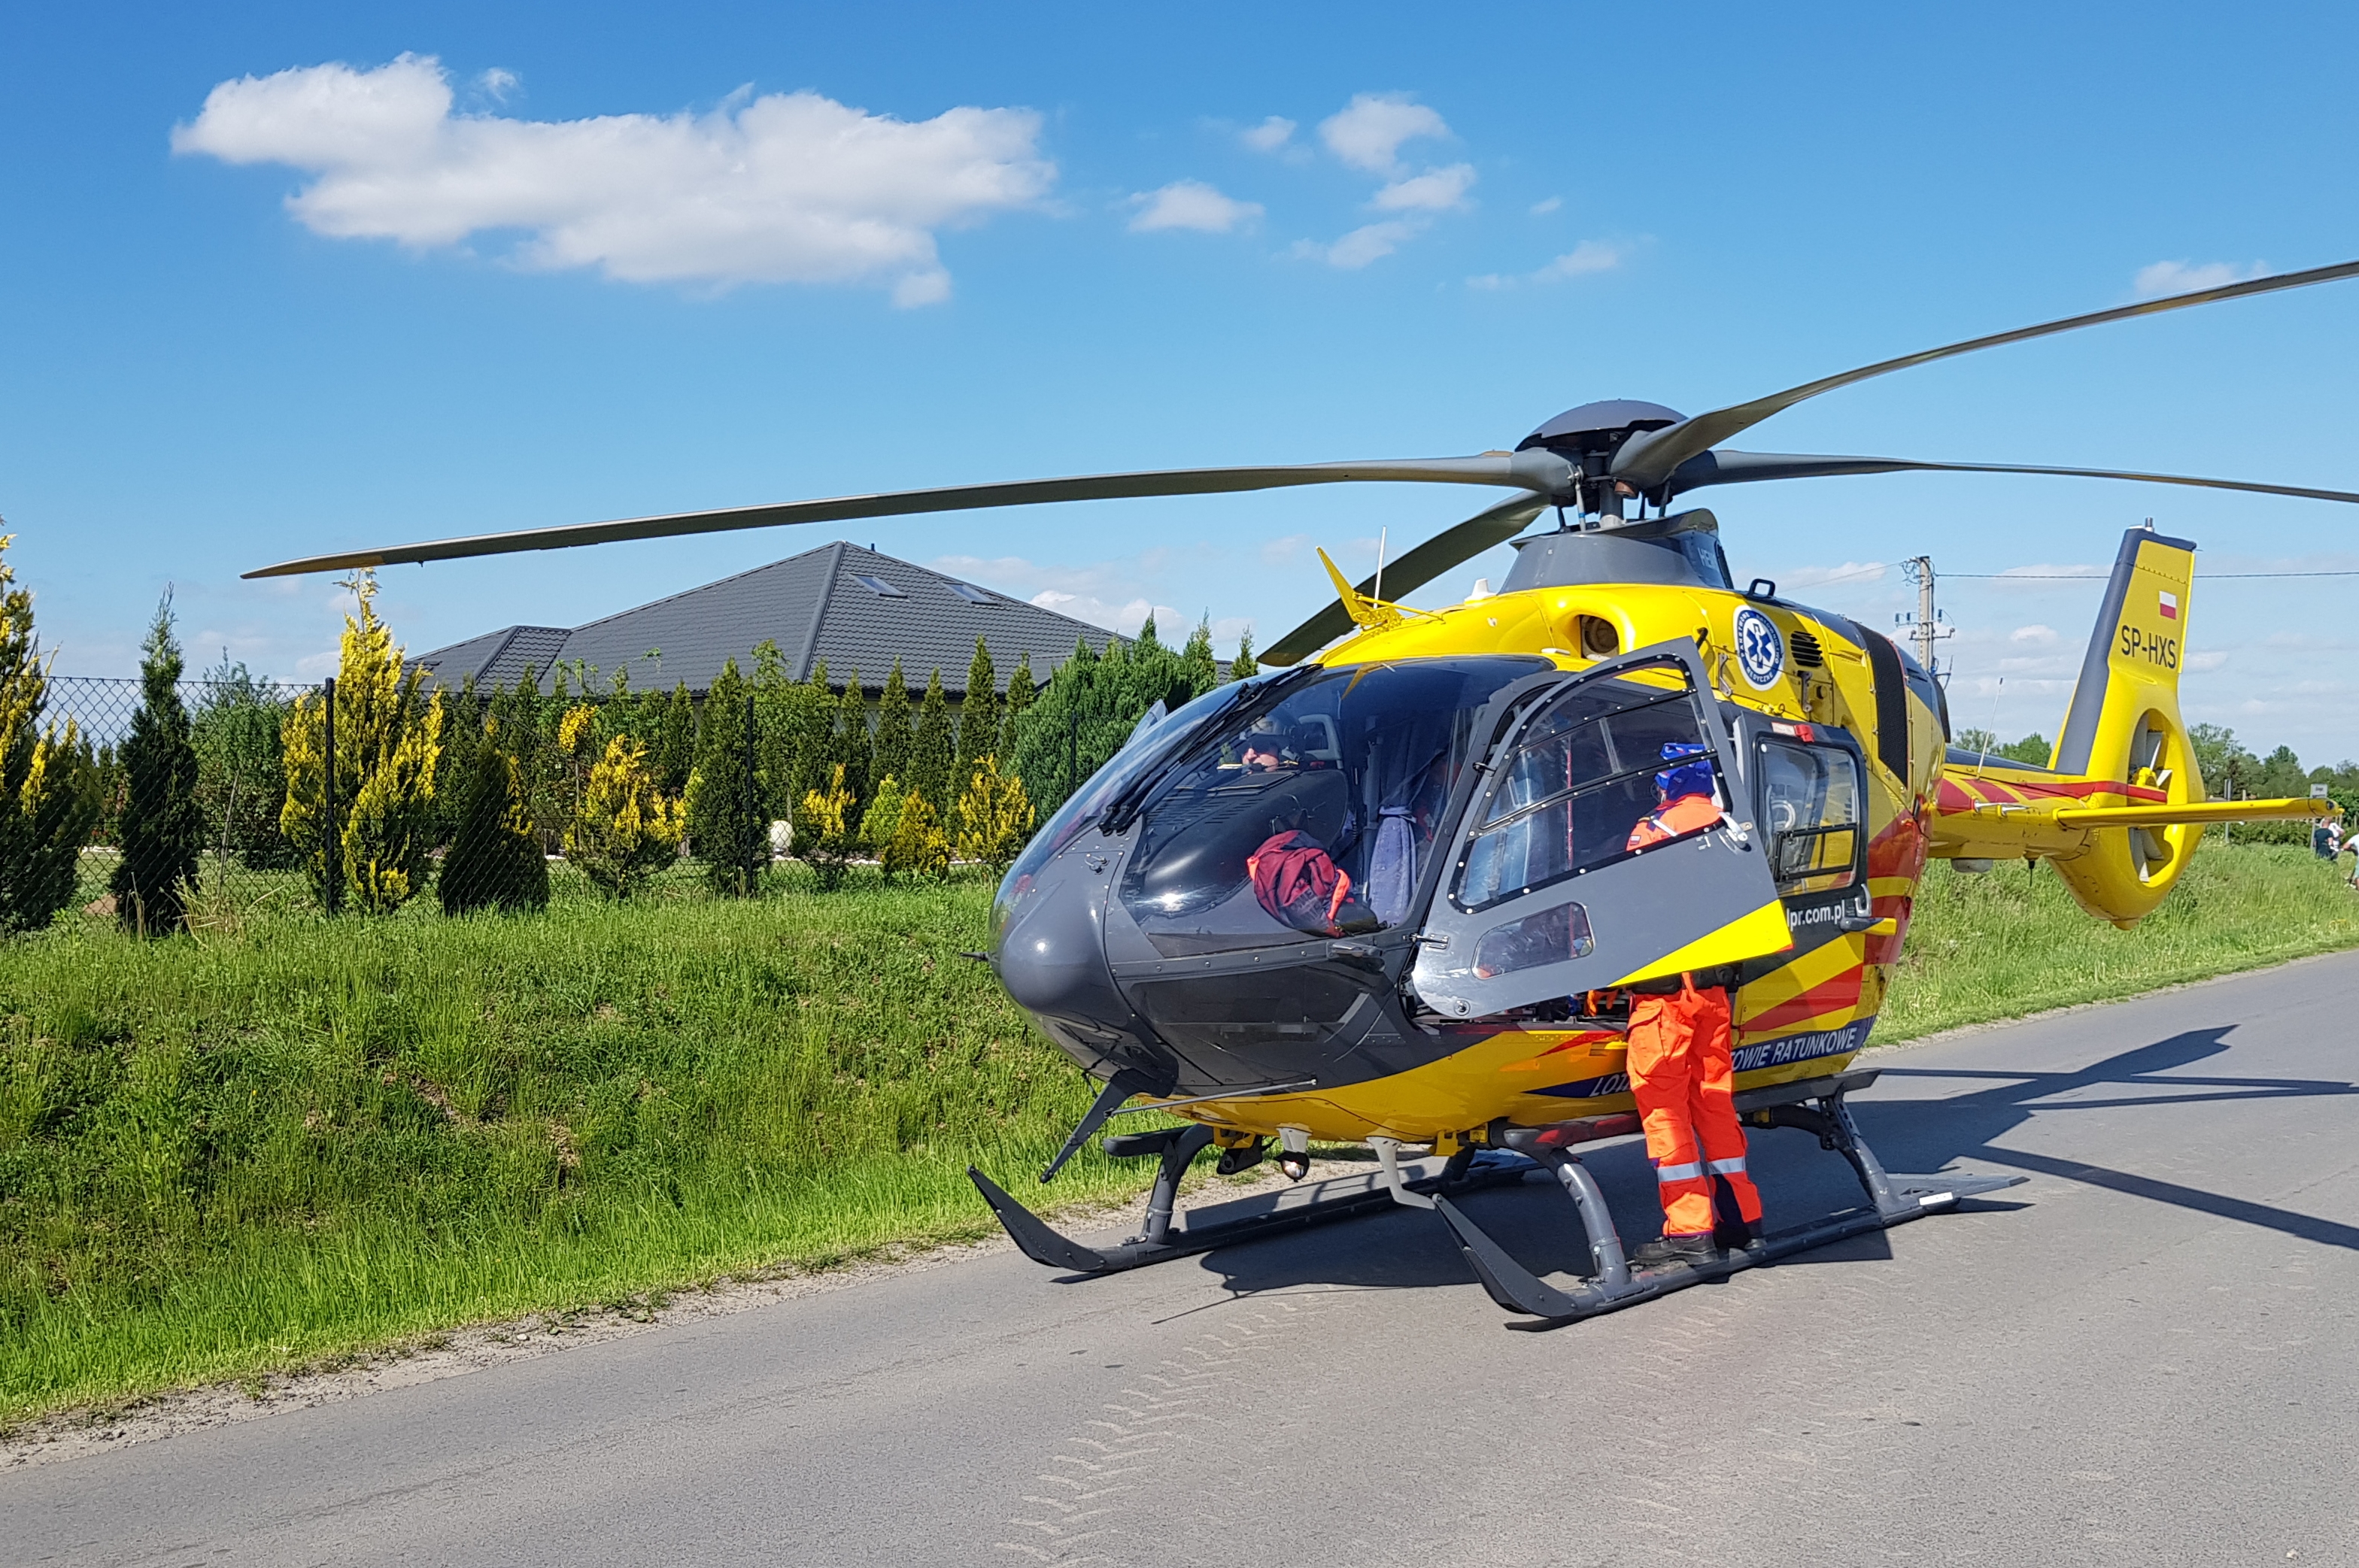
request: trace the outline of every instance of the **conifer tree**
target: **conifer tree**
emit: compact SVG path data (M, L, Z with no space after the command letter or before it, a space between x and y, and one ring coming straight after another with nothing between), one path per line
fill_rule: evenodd
M288 791L280 821L323 905L332 906L345 893L364 912L388 913L420 890L440 825L434 790L444 710L441 696L422 697L423 671L404 668L403 654L374 611L375 575L365 570L341 584L355 594L359 614L346 616L335 694L335 811L332 824L328 808L325 694L306 694L292 706L282 732Z
M984 640L978 635L958 720L957 748L953 776L957 793L962 793L966 783L984 757L996 753L999 739L999 710L995 666Z
M119 921L140 935L163 935L185 923L184 892L195 880L206 829L197 795L198 759L191 739L191 722L177 687L185 665L174 632L169 589L161 599L143 648L142 700L118 753L125 773L125 796L119 833L121 855L110 881Z
M913 791L905 796L894 835L881 853L882 869L887 879L899 874L925 880L937 880L948 876L952 849L928 798Z
M1258 674L1259 670L1254 654L1252 633L1249 628L1241 635L1238 651L1230 666L1230 679L1245 679Z
M857 836L858 845L875 854L879 854L896 834L906 796L898 780L890 773L878 780L861 815Z
M1036 686L1029 664L1029 654L1027 650L1020 654L1016 666L1011 673L1004 702L1005 709L997 754L1004 760L1012 757L1025 721L1025 716L1035 700Z
M695 708L683 681L676 685L675 690L664 705L649 764L658 790L676 798L683 795L694 761Z
M1003 874L1034 828L1035 816L1020 778L1011 773L1003 774L995 759L986 757L977 765L957 804L956 851L965 860L989 864L995 871Z
M909 794L927 799L937 821L946 814L952 784L955 759L954 738L939 668L932 675L920 704L912 740L906 784Z
M463 713L457 711L443 764L452 783L446 792L456 801L451 838L436 878L437 896L445 914L459 914L484 907L507 912L545 907L550 895L548 866L527 805L520 765L504 743L496 711L474 719L472 701Z
M759 870L769 859L768 817L763 806L747 727L747 687L734 658L727 661L707 693L697 751L687 795L687 826L692 853L706 865L708 878L717 892L748 897L756 891Z
M908 775L913 735L909 700L900 660L897 659L881 694L873 744L872 764L874 776L881 783L887 778L902 782Z
M43 928L75 898L81 849L88 842L102 813L101 787L92 753L70 719L63 727L41 722L47 682L35 631L31 593L17 587L5 556L13 536L0 534L0 935Z
M607 739L602 754L590 767L579 806L566 837L566 855L603 894L615 899L626 898L645 884L649 873L676 859L684 827L682 805L657 791L643 747L633 738L618 735Z
M1078 640L1073 654L1056 669L1030 703L1010 749L1009 768L1023 780L1027 795L1045 816L1058 810L1085 775L1080 767L1081 730L1099 660L1085 638Z
M849 860L857 845L857 823L853 796L846 786L844 764L835 763L831 765L827 787L808 790L795 811L792 852L810 865L821 891L832 891L841 883Z
M1210 622L1208 613L1193 631L1179 657L1179 672L1188 692L1185 700L1191 700L1221 685L1221 676L1212 647Z
M873 770L873 746L863 687L856 669L850 671L836 706L825 762L830 772L829 793L840 789L851 798L852 823L856 828L858 806L868 795ZM840 777L832 772L841 767Z

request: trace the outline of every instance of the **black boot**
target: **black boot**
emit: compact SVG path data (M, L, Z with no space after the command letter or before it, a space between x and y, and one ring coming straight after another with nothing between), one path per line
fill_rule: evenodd
M1763 1243L1763 1230L1759 1222L1723 1223L1716 1226L1712 1239L1717 1247L1728 1250L1746 1250L1757 1248Z
M1642 1269L1660 1267L1675 1263L1699 1265L1714 1261L1720 1254L1712 1234L1688 1236L1668 1234L1642 1244L1630 1256L1629 1261L1635 1267Z

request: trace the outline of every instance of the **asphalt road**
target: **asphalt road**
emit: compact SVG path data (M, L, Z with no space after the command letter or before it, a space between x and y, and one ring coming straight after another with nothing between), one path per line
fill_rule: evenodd
M929 1270L375 1396L0 1475L0 1559L12 1563L1330 1563L1333 1564L2359 1563L2359 954L1891 1053L1858 1118L1892 1170L2017 1172L2032 1179L1993 1200L1567 1329L1518 1333L1473 1283L1434 1217L1404 1211L1115 1277L1071 1282L1012 1255ZM1803 1133L1756 1133L1755 1162L1777 1224L1854 1201L1848 1171ZM1550 1182L1475 1196L1468 1211L1538 1269L1582 1256L1569 1205ZM1644 1235L1651 1184L1634 1143L1593 1157L1628 1235Z

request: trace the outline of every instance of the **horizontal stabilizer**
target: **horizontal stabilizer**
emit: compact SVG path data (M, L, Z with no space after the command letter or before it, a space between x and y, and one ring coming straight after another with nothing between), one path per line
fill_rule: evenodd
M2071 806L2058 808L2052 816L2059 825L2094 827L2136 827L2232 822L2340 818L2342 808L2322 798L2281 798L2260 800L2196 802L2119 806Z

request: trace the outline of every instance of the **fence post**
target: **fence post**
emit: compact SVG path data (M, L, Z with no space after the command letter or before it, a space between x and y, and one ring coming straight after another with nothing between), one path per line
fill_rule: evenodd
M768 825L766 813L761 809L757 773L756 713L755 695L749 691L745 699L744 748L744 782L747 816L756 828L747 848L740 896L753 897L758 874L758 865L768 859Z
M323 681L324 719L325 787L324 795L327 867L325 895L327 912L332 915L340 912L342 887L341 838L338 812L335 717L336 711L336 678L331 676Z

